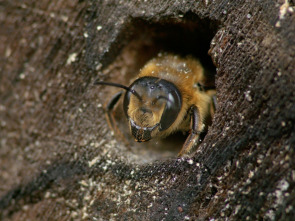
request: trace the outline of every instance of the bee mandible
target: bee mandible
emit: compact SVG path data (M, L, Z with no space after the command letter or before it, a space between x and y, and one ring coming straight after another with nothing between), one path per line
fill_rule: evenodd
M195 145L199 143L199 135L206 130L212 119L216 106L216 93L214 85L205 86L207 81L205 71L199 60L189 56L184 58L176 55L168 54L159 54L157 57L149 61L142 69L132 84L128 87L120 84L96 80L94 84L99 85L105 85L123 88L126 92L124 96L123 105L124 112L128 120L129 128L131 133L137 142L143 142L151 140L153 138L163 138L177 131L190 132L178 155L179 157L189 153ZM123 91L115 95L108 105L108 116L110 123L114 121L110 114L123 93Z

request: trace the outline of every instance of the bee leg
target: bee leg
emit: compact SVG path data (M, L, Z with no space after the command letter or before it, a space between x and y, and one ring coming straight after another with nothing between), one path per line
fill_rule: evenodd
M109 126L114 133L119 136L119 137L125 144L129 149L129 144L122 134L117 126L113 111L115 106L119 100L123 93L123 91L119 91L121 92L116 93L109 102L106 107L106 116L107 122Z
M107 115L107 119L109 126L113 129L114 129L115 121L113 113L113 110L115 106L119 100L121 96L123 93L123 91L119 91L121 92L116 93L109 102L106 107Z
M210 106L210 110L211 118L213 116L216 110L218 105L217 102L216 94L214 95L212 95L211 101L212 99Z
M213 109L214 111L215 112L217 108L218 107L216 94L212 96Z
M185 142L181 150L178 154L179 158L180 157L190 152L191 149L198 143L200 132L198 129L199 125L199 111L197 107L196 106L192 106L190 111L191 113L191 129L190 133Z

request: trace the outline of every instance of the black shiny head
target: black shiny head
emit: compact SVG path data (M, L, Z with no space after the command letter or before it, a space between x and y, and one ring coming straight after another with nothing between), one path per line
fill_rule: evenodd
M142 142L150 140L156 133L167 130L174 122L178 116L182 106L182 99L181 94L177 87L172 83L166 80L155 77L143 77L136 80L128 87L120 84L100 81L99 80L95 81L94 85L105 85L117 87L125 89L126 91L123 103L123 108L126 116L129 121L131 132L137 142ZM129 116L130 111L134 111L135 109L134 116Z
M134 122L134 119L131 119L128 113L128 110L130 106L130 100L133 92L127 91L124 98L123 106L125 114L130 121L131 131L136 140L141 141L142 134L146 133L145 137L151 139L151 134L157 127L160 132L166 130L173 124L177 117L181 109L182 105L182 99L181 94L177 87L172 83L168 81L154 77L142 77L133 82L130 86L130 90L136 91L141 98L141 100L137 99L141 107L141 112L152 112L152 106L146 107L144 104L147 100L156 103L161 103L165 105L159 122L154 122L154 125L145 126L139 125Z

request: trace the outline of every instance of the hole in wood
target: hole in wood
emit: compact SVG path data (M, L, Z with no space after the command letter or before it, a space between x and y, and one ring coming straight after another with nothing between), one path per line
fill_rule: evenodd
M189 14L180 19L169 19L151 24L141 20L136 20L131 23L131 28L128 28L124 31L131 36L127 44L121 51L112 64L109 65L103 72L106 76L104 80L110 82L119 83L128 86L132 83L144 65L151 59L157 56L158 53L168 53L177 55L181 57L191 56L199 60L206 70L206 75L208 80L208 84L214 85L215 68L208 53L211 41L217 29L217 25L213 21L199 19L194 14ZM130 132L127 120L123 108L123 95L114 110L114 115L117 127L130 147L132 153L140 155L147 160L161 159L167 157L176 157L178 152L180 151L189 133L180 132L174 133L163 139L151 139L150 141L141 143L136 142ZM112 98L112 95L116 94L121 89L110 87L104 87L105 95L103 98L106 102ZM118 138L118 136L115 132L115 138L121 143L123 138ZM205 137L203 133L200 138Z

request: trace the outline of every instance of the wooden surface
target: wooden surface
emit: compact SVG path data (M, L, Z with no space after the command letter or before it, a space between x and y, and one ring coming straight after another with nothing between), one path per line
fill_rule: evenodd
M292 1L172 1L157 0L149 1L25 1L0 1L0 220L218 220L292 220L295 214L295 152L295 7ZM183 55L190 54L199 58L211 70L216 70L216 80L218 107L212 125L197 152L190 158L176 158L178 147L169 143L142 146L132 143L128 149L125 143L113 136L106 123L103 107L116 90L93 86L94 80L98 78L128 84L145 62L161 51L167 51ZM124 120L118 120L122 133L126 127Z

